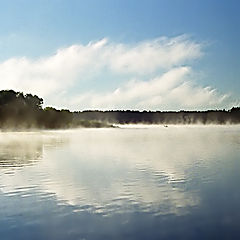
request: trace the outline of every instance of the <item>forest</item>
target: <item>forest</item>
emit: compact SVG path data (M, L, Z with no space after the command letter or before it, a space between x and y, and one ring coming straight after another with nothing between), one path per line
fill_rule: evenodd
M139 123L144 124L240 124L240 107L234 107L229 110L224 110L190 111L142 111L120 110L114 110L104 111L94 110L78 111L72 112L66 109L58 110L52 107L47 107L43 108L43 99L35 95L30 94L26 94L12 90L2 90L0 93L0 129L28 129L32 128L49 129L61 129L79 127L113 127L113 124L135 124Z
M29 129L33 128L42 129L63 129L77 127L93 127L97 128L102 127L110 127L110 125L103 122L92 120L85 120L75 117L73 112L65 109L59 110L51 107L47 107L43 108L43 99L35 95L29 94L24 94L21 92L17 92L13 90L2 90L0 93L0 129Z

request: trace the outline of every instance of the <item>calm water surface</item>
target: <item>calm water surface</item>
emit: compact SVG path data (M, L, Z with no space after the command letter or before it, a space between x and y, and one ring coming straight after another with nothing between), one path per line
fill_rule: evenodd
M40 239L147 239L240 239L240 127L214 126L170 126L166 128L160 126L151 128L145 127L114 129L84 129L68 131L55 131L16 133L0 133L0 240Z

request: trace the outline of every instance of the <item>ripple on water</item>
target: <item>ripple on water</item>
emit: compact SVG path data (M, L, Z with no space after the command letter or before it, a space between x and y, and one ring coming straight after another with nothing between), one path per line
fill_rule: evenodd
M59 141L59 135L55 138L49 133L43 137L41 142L38 138L31 148L27 147L29 143L29 137L26 144L18 145L19 141L17 142L0 145L0 216L14 228L21 222L23 230L25 225L39 227L46 223L54 222L61 233L69 227L73 227L72 231L77 233L80 228L76 219L87 214L93 218L108 217L113 220L115 215L131 216L125 222L132 221L136 224L138 216L142 216L141 220L144 226L148 221L146 216L154 217L154 222L159 220L162 216L167 217L184 216L183 220L195 212L191 209L197 209L203 205L202 189L212 184L219 184L216 180L225 167L231 169L231 163L226 156L230 156L234 145L228 145L228 149L222 150L223 143L230 140L221 137L221 141L216 140L212 131L210 138L214 143L214 147L209 147L205 140L207 133L202 129L198 132L193 129L187 129L187 136L181 127L173 131L157 129L149 131L145 129L137 131L124 129L124 135L121 130L81 131L68 135L69 141ZM208 211L215 207L210 204ZM13 146L14 154L9 150ZM204 204L208 204L206 197ZM62 132L64 139L66 133ZM212 196L213 200L219 201ZM224 155L226 151L229 155ZM222 177L232 177L228 175Z

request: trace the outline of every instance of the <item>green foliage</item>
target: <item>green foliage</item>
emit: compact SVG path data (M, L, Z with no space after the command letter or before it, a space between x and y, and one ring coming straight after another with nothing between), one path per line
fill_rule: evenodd
M29 94L24 95L24 94L20 92L16 92L12 90L4 90L0 92L0 126L3 128L28 128L38 124L37 121L41 111L43 102L43 99L35 95Z
M16 92L12 90L2 90L0 93L0 129L24 129L29 128L52 129L80 127L91 128L114 127L108 123L119 123L123 124L134 123L161 124L223 124L229 123L232 124L240 124L240 107L233 107L230 111L222 110L194 111L165 112L155 111L157 112L145 111L141 112L128 110L124 111L94 111L74 112L64 109L60 110L50 107L42 108L43 103L43 99L31 94L24 94L21 92Z
M79 120L74 119L74 114L68 110L64 109L60 110L50 107L42 108L43 103L43 99L35 95L29 94L24 94L21 92L16 92L12 90L4 90L0 92L0 128L5 129L21 129L32 128L51 129L55 129L77 127L106 127L109 125L97 121Z

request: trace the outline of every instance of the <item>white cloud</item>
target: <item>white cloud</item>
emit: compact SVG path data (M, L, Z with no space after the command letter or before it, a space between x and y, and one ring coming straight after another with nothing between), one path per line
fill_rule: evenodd
M60 108L65 107L73 109L99 108L103 109L114 108L149 109L167 109L212 107L216 107L224 105L228 95L221 95L209 87L197 86L187 77L192 68L184 66L190 64L193 60L198 58L203 55L202 50L202 45L191 40L186 36L180 36L175 38L160 38L134 44L125 44L110 42L106 39L84 45L75 45L65 48L59 49L55 55L43 58L36 59L20 58L13 58L0 63L0 89L13 89L19 91L30 92L43 97L47 105L53 105ZM75 89L81 89L82 84L88 89L92 86L96 85L96 79L102 79L100 84L105 87L105 92L100 92L98 88L83 92L77 94ZM123 82L109 89L109 82L104 78L107 72L111 74L113 83L115 76L121 78ZM161 75L160 72L166 72Z
M197 109L202 109L214 107L220 107L229 96L225 94L221 96L216 90L206 86L205 88L194 85L188 78L191 72L190 67L179 67L170 70L164 74L148 81L130 81L126 84L112 92L109 92L104 94L88 93L76 98L71 102L73 106L88 106L89 109L94 108L106 110L107 109L138 109L143 110L148 109L155 110L164 109L162 110Z
M129 47L122 45L113 46L110 65L113 70L126 73L127 72L131 72L137 74L143 74L150 73L156 71L159 67L165 68L169 68L173 66L181 64L191 59L197 58L202 55L201 49L201 45L190 41L184 36L171 39L165 38L160 38L152 41L148 41L138 44L135 46Z

